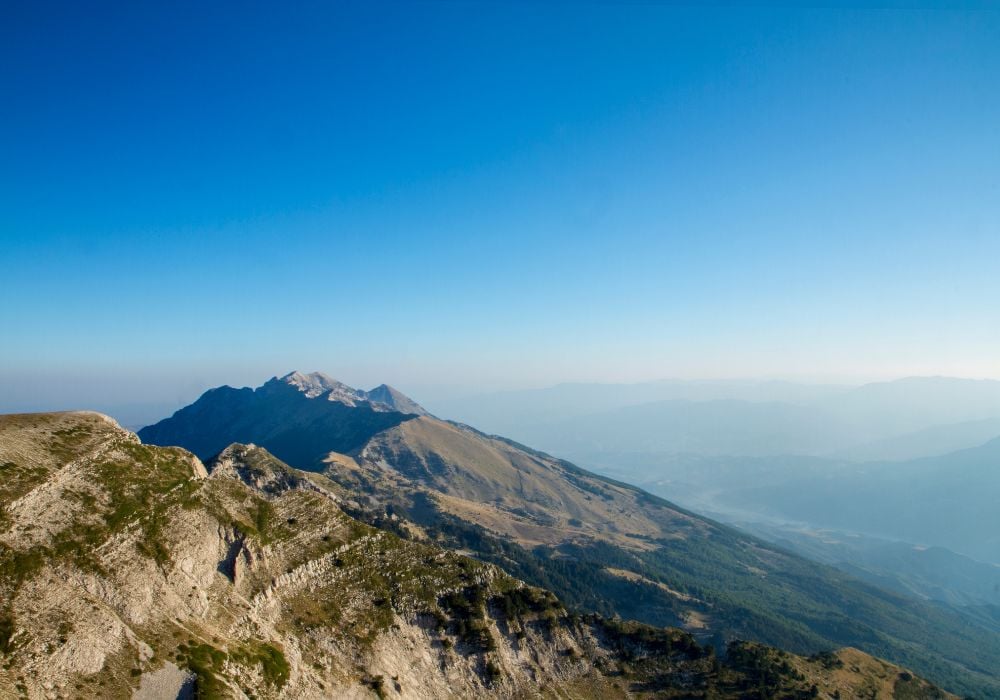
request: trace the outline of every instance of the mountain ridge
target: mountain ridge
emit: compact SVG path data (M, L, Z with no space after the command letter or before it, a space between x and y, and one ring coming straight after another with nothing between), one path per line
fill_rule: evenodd
M745 507L755 504L778 516L809 522L816 526L856 530L867 534L944 547L987 563L1000 564L1000 538L995 534L1000 527L995 505L1000 497L1000 477L996 471L1000 461L1000 438L994 438L982 444L945 454L901 461L879 462L845 466L833 477L820 473L789 474L779 483L747 487L727 493L720 503ZM914 503L928 506L915 512Z
M745 380L691 381L671 380L633 384L566 384L542 389L504 392L438 402L434 413L467 422L587 464L595 456L617 450L742 455L865 455L867 445L877 454L878 446L929 429L920 452L903 455L915 457L973 446L988 435L988 427L969 428L978 421L1000 421L1000 380L939 377L909 377L853 387ZM720 401L732 403L718 404L715 412L710 403ZM757 427L751 433L745 427L751 423Z
M737 699L759 692L790 697L850 697L872 692L902 698L953 698L903 669L849 648L808 658L750 643L735 643L721 659L683 632L569 613L552 593L524 585L494 566L356 522L340 507L346 492L319 474L295 470L256 445L230 444L205 464L181 448L148 446L110 420L97 414L68 413L0 416L0 660L0 697L170 697L188 695L223 698L524 697L580 698L713 697Z
M694 515L640 489L594 475L564 461L459 424L422 415L384 427L370 426L369 437L350 449L331 449L331 441L313 441L308 425L303 433L312 449L299 453L295 466L323 473L351 494L348 511L368 522L426 541L474 553L537 585L553 589L575 607L640 619L653 624L683 626L704 641L723 642L741 635L803 652L848 644L874 650L938 676L955 687L1000 689L990 675L1000 662L1000 650L985 630L969 630L965 619L862 583L831 568L812 563L722 525ZM287 445L247 438L270 448L281 458Z
M317 440L333 445L337 451L349 451L362 445L374 430L380 430L414 418L417 414L400 412L383 403L368 399L365 392L357 390L319 373L305 374L293 372L280 378L274 377L255 389L223 386L206 391L192 404L177 411L171 417L137 431L143 441L159 444L173 440L175 444L184 444L202 459L208 459L231 443L262 442L261 433L272 445L279 445L278 450L287 461L300 463L315 457L311 448ZM308 431L308 438L303 442L302 429ZM298 432L289 436L288 425Z
M413 415L429 415L425 409L400 391L384 383L368 391L354 388L321 372L303 373L297 370L280 377L274 377L268 382L282 383L295 387L309 398L315 398L326 395L327 400L340 402L353 407L359 402L368 402L377 410L390 410Z

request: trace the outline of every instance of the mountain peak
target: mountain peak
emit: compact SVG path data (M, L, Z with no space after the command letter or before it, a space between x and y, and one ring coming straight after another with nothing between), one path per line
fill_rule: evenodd
M207 391L195 403L176 412L173 416L138 431L143 442L161 445L185 445L202 458L209 459L234 442L254 442L272 452L281 459L300 466L313 464L329 451L346 452L359 448L375 434L424 413L421 408L401 394L388 392L371 397L364 391L355 389L322 373L291 372L281 377L273 377L256 389L219 389Z
M314 398L333 391L339 399L345 397L353 399L361 398L359 391L321 372L304 373L297 371L293 371L279 378L278 380L296 388L310 398Z
M391 386L386 384L382 384L369 391L364 392L369 401L383 404L394 410L402 413L420 415L429 415L429 413L421 406L403 393Z
M430 415L425 409L403 393L387 384L382 384L369 391L356 389L321 372L304 373L299 371L294 371L272 381L286 384L295 388L309 398L325 397L327 400L339 402L354 407L360 402L368 402L375 410L382 411L388 410L413 415Z

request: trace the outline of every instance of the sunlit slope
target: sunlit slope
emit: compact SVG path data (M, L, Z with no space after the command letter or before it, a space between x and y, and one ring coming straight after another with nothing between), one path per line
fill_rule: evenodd
M425 417L407 422L375 435L356 456L360 462L396 472L440 494L456 508L471 508L482 513L497 530L528 544L600 540L614 541L628 547L648 548L651 538L705 536L717 529L715 525L629 486L614 483L556 459L480 433L468 427Z

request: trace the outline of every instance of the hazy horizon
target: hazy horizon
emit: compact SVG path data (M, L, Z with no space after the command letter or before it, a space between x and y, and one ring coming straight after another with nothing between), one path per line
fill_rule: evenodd
M163 378L150 385L150 375L127 373L122 374L93 372L83 377L69 373L49 372L43 375L0 373L0 413L76 410L95 410L107 413L127 426L135 427L154 422L191 403L207 390L226 385L238 388L259 386L268 380L295 371L324 373L355 388L370 389L385 382L430 408L453 401L509 393L539 391L566 386L636 386L660 383L752 384L784 383L806 387L840 387L849 388L913 378L942 377L975 381L1000 381L992 377L947 377L943 375L910 375L886 377L806 377L784 376L756 377L658 377L633 381L572 380L556 382L501 386L486 384L424 384L412 382L394 372L396 379L390 380L376 374L339 373L325 368L299 367L273 372L200 372Z

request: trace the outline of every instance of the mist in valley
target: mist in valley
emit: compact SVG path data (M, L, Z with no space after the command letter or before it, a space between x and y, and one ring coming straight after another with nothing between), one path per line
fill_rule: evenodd
M567 384L539 390L497 393L430 406L442 415L462 419L488 431L501 433L609 476L632 483L700 513L720 519L788 549L898 591L957 606L977 616L1000 620L1000 441L1000 381L929 377L913 377L868 384L810 384L782 381L664 381L633 384Z

